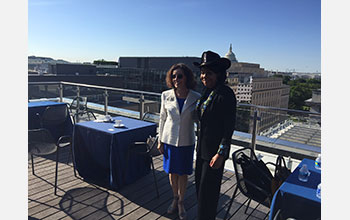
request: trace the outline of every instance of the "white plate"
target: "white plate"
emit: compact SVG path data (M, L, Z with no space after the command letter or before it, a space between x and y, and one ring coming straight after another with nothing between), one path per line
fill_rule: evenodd
M107 119L109 120L105 119L97 119L93 121L99 123L103 122L107 123L112 122L114 122L114 120Z
M99 123L104 122L104 121L100 119L97 119L93 121Z
M114 124L114 127L118 128L122 127L126 127L125 126L124 124L120 124L118 125Z

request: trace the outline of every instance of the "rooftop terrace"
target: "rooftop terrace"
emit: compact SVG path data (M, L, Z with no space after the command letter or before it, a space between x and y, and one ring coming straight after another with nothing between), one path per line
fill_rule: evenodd
M57 196L54 195L53 190L55 163L54 157L36 158L35 161L36 176L32 175L30 159L28 162L28 218L33 220L36 219L80 219L93 220L101 219L105 220L118 219L178 219L176 214L170 215L166 213L168 207L172 200L172 193L167 174L163 171L162 164L162 155L154 159L160 196L161 197L157 198L153 178L151 173L141 178L136 182L125 187L118 191L113 191L94 184L83 181L80 177L75 177L73 172L72 161L68 160L68 149L63 149L59 163L58 187ZM230 210L230 219L264 219L269 209L260 205L256 209L251 215L249 215L258 204L252 201L248 210L247 214L244 213L247 202L247 198L240 193L236 198ZM225 170L222 182L221 191L218 209L217 219L223 219L227 209L226 207L234 191L236 182L234 172L229 170ZM189 178L185 201L185 206L188 212L188 219L195 219L197 206L193 173Z
M162 156L154 159L160 194L160 198L157 198L153 180L151 173L135 182L117 191L113 191L75 177L73 173L72 161L67 162L69 150L65 149L59 161L58 190L58 196L54 196L53 189L55 162L54 157L41 157L35 159L36 176L32 175L30 161L28 157L28 219L177 219L177 215L167 215L166 211L172 199L172 194L168 178L162 167ZM290 165L293 170L299 163L302 158L315 158L320 151L320 125L305 126L305 123L287 121L294 126L281 126L270 132L270 135L262 136L257 135L255 141L256 154L261 156L265 162L275 162L277 155L290 156ZM128 117L137 118L146 110L142 103L146 99L158 102L159 94L140 91L135 96L135 91L77 84L59 82L53 89L48 86L39 86L38 90L53 91L59 94L41 97L37 100L29 101L51 100L71 103L72 96L63 95L64 91L63 87L78 88L74 92L81 96L83 86L88 88L90 100L95 98L96 101L89 101L86 106L98 115L109 114L113 116L120 115ZM224 177L222 182L217 219L223 219L230 199L235 188L236 181L231 158L226 161ZM230 219L265 219L269 209L259 205L251 216L249 215L257 204L253 200L246 215L244 212L248 199L240 193L235 199L230 212ZM119 93L123 100L128 92L131 99L142 100L137 111L121 107L110 106L111 102L107 97L113 93ZM185 206L188 212L188 219L196 219L196 199L193 173L189 178L185 202ZM244 146L253 146L253 134L237 130L232 137L231 146L231 153ZM296 113L301 113L303 120L309 116L307 112L294 112L293 119ZM261 108L266 111L266 107L248 106L248 111ZM157 114L150 114L149 120L157 122ZM270 108L270 112L276 112L276 109ZM293 110L283 110L284 114ZM101 101L98 96L103 97ZM276 115L281 114L279 111Z

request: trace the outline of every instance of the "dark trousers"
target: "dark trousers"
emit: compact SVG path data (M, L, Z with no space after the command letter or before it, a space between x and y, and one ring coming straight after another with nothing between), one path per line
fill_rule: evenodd
M222 179L224 166L218 169L212 169L209 165L210 161L204 160L197 156L196 161L195 174L195 178L197 197L198 203L197 216L197 220L215 220L218 201L220 193L221 181Z

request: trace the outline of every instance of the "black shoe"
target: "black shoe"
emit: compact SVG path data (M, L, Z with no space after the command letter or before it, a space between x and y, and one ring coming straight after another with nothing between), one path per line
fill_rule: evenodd
M173 214L178 208L178 203L179 197L174 197L173 201L172 202L168 208L167 211L168 214Z

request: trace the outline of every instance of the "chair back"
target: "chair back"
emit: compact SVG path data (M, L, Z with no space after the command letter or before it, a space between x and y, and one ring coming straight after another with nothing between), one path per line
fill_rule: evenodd
M39 155L43 155L50 154L56 151L57 147L56 143L50 132L46 129L40 128L42 129L36 129L28 130L28 151L30 154Z
M160 114L161 113L156 112L152 112L148 111L144 113L141 119L141 120L146 121L152 122L159 123L157 119L157 115L159 118Z
M236 151L232 154L233 165L235 170L235 174L237 181L237 186L242 193L246 196L265 205L266 203L266 199L272 199L271 191L271 187L272 175L271 173L262 160L259 161L254 153L251 148L243 148Z
M75 97L72 101L72 103L70 105L70 110L75 110L79 109L79 111L82 111L87 110L87 97L78 96L80 97Z
M90 121L92 119L96 120L96 116L95 115L92 111L86 110L83 111L75 112L72 117L73 119L73 124L75 124L81 121ZM86 115L85 117L83 116Z
M47 107L42 115L41 120L41 127L54 126L62 125L67 119L69 115L69 111L67 106L65 105L59 105L57 106L49 106Z
M233 165L237 182L237 186L241 192L245 195L249 194L248 193L248 191L244 182L242 166L239 164L240 159L238 159L242 157L242 154L246 154L249 153L248 155L250 155L250 154L249 150L244 148L243 148L232 153L232 157Z
M149 137L147 140L147 144L149 149L148 150L150 156L153 157L160 155L160 153L158 149L157 150L158 140L158 136L154 137Z
M149 116L151 113L152 112L147 112L149 111L145 112L142 116L141 120L146 120Z
M41 128L39 129L32 129L28 130L28 144L39 143L55 143L55 142L49 131L46 129Z

